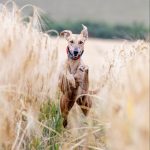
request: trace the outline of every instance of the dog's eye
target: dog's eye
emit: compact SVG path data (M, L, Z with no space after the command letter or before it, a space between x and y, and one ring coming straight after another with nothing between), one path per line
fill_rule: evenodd
M77 42L80 44L83 44L83 42L81 41Z
M73 44L75 42L72 40L69 42Z

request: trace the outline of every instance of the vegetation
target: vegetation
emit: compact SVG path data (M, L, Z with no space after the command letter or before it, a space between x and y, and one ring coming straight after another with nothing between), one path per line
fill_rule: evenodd
M47 102L42 104L41 109L40 107L39 121L43 123L45 126L44 128L43 126L42 132L40 137L36 137L36 136L32 138L30 142L27 143L28 147L28 149L32 149L39 150L43 149L43 150L47 149L52 150L59 150L60 144L60 137L59 137L63 129L62 122L62 120L60 112L59 105L58 103L56 104L50 100ZM44 141L42 140L45 139ZM44 142L41 142L42 141Z
M0 149L5 150L68 150L72 149L101 150L149 150L149 43L145 41L127 42L106 51L101 49L101 40L98 41L97 50L93 51L95 45L89 45L92 51L87 47L86 55L90 66L90 88L100 86L102 88L98 95L92 96L93 106L88 117L85 117L77 105L70 111L68 126L65 130L62 126L62 120L59 108L60 92L58 88L58 78L61 67L60 66L65 57L61 57L64 53L62 49L58 49L59 43L57 38L53 38L46 33L39 31L41 28L36 12L28 23L23 21L21 14L21 9L18 9L14 3L12 10L8 9L6 5L1 5L0 12L0 37L1 41L0 46L0 131ZM60 42L66 46L60 38ZM89 39L89 43L94 41Z
M87 26L88 28L90 37L102 38L107 39L124 39L133 40L140 39L144 39L148 38L149 31L147 27L144 24L140 23L134 23L131 25L111 25L106 23L100 22L101 23L96 23L88 21L72 22L68 21L64 22L56 22L52 20L47 16L46 15L42 15L41 18L41 23L44 31L52 29L54 29L60 32L63 30L68 29L74 32L75 33L79 33L81 29L81 24L83 24Z

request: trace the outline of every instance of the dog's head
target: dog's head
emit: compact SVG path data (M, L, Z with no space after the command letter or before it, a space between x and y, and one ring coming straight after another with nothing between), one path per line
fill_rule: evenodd
M60 33L60 35L64 36L65 38L68 42L68 47L67 47L71 56L74 58L76 58L80 57L80 54L81 56L84 50L84 44L88 37L88 30L86 26L82 25L83 27L83 29L80 34L74 34L69 30L65 30Z

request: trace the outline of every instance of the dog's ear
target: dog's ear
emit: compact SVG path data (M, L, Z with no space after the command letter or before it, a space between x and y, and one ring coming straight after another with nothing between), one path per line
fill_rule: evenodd
M86 26L82 24L83 30L81 32L82 35L85 39L86 41L88 37L88 30Z
M67 41L68 39L68 37L73 33L69 30L65 30L61 32L60 35L60 36L64 36L66 39Z

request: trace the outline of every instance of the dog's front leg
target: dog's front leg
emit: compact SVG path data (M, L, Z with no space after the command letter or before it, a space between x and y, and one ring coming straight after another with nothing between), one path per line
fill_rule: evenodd
M77 75L76 76L79 83L79 87L78 92L79 90L78 94L79 96L83 94L83 96L82 96L79 98L78 98L76 102L77 102L77 103L80 107L85 116L87 115L89 111L92 106L92 102L90 96L88 96L89 82L89 71L87 66L81 66L79 69L79 71Z
M73 76L73 75L68 72L64 72L60 75L59 82L59 86L61 90L63 93L63 94L60 100L60 107L62 116L64 120L63 121L63 126L66 127L68 122L67 121L68 116L69 112L73 106L75 101L74 99L76 98L72 97L73 95L73 91L71 90L74 90L76 86L74 77Z
M84 69L84 74L83 78L82 87L86 94L87 92L88 94L89 84L89 70L88 66L85 66Z
M70 86L74 88L76 88L76 84L75 79L73 74L71 74L68 70L66 74L67 81Z
M64 71L60 73L58 85L61 90L63 93L64 94L69 91L70 91L71 88L76 88L76 86L75 79L73 75L68 72L70 71Z
M82 89L82 93L77 93L79 94L88 93L89 85L89 71L88 66L82 65L78 68L78 69L75 75L74 76L76 83L78 83L78 84L81 88Z

